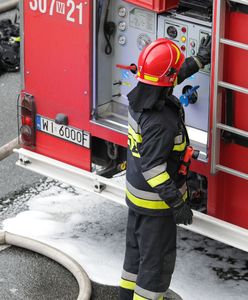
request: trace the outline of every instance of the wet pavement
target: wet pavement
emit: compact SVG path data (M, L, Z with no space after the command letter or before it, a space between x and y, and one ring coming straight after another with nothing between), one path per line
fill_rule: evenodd
M18 136L17 115L17 98L21 88L20 86L21 82L20 76L20 72L15 73L6 73L0 76L0 147L4 145L12 140ZM18 157L16 154L11 155L11 156L0 162L0 198L5 197L7 194L25 187L26 185L30 185L40 180L41 176L34 173L28 172L15 165ZM8 18L14 21L15 10L5 13L0 14L0 20Z
M0 299L9 300L25 299L26 300L33 300L37 299L42 300L54 300L58 299L69 300L77 299L79 288L76 280L71 273L59 264L48 258L33 252L12 246L0 252Z

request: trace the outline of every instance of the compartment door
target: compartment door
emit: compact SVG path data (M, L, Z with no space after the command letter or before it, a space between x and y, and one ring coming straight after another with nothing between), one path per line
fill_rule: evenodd
M63 114L68 117L68 126L72 127L79 130L89 131L91 88L91 60L92 62L91 53L92 46L91 31L91 11L92 1L66 0L29 0L23 2L24 54L24 91L33 95L37 106L37 114L54 122L58 114ZM36 152L78 167L89 170L91 162L90 157L90 148L84 147L57 136L37 130L36 148ZM67 130L67 136L70 134L73 139L74 132ZM51 126L51 122L46 126Z

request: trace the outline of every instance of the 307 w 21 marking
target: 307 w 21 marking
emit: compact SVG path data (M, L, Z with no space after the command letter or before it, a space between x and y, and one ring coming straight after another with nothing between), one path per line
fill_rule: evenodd
M52 16L57 13L58 14L62 14L66 16L66 20L70 22L78 22L81 26L83 23L83 3L81 2L82 3L76 5L75 1L73 0L68 0L64 2L55 0L31 0L30 2L29 0L29 5L30 9L34 11L38 11L43 14L47 14L47 13L51 16Z

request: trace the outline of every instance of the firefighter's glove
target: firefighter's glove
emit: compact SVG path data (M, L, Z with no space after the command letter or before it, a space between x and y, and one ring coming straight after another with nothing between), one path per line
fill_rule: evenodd
M173 214L175 222L177 225L180 224L188 225L192 224L193 220L193 213L189 206L186 202L182 201L179 205L173 208Z
M202 66L203 67L211 62L211 37L210 35L206 35L208 36L202 38L201 41L198 52L196 56L197 60L198 59Z

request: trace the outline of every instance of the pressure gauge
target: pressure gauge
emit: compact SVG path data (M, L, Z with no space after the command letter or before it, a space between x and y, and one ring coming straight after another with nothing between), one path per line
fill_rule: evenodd
M124 45L126 44L127 40L126 36L124 35L120 35L118 41L119 44L123 46Z
M125 7L120 7L118 11L118 15L121 17L126 17L127 13L127 11Z
M144 34L140 34L137 39L137 45L139 50L143 50L143 48L147 46L151 43L151 39L148 35Z
M118 26L119 30L124 31L125 31L127 26L126 22L122 21L120 22L119 22Z
M176 27L171 25L171 27L170 25L167 29L167 32L168 36L172 38L173 39L175 39L177 37L178 33L177 29L176 28Z

